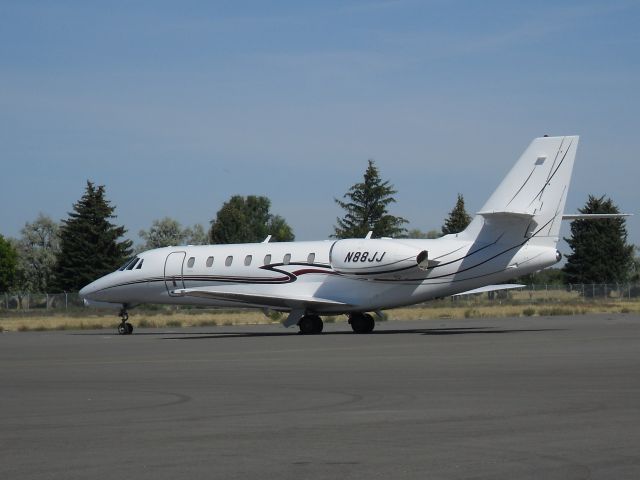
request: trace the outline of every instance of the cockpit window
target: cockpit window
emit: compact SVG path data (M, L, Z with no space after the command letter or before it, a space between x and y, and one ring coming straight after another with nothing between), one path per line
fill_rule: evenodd
M137 257L135 258L134 258L132 262L131 262L127 265L126 270L132 270L138 261L140 259Z
M136 268L137 269L141 269L144 261L144 259L141 259Z
M129 259L117 270L121 271L125 270L131 263L136 263L134 262L138 260L138 257L134 257Z

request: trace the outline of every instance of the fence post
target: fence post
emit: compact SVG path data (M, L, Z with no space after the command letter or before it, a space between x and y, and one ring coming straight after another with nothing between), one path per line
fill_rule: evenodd
M69 309L68 308L68 295L66 291L64 292L65 296L65 310Z
M4 297L5 297L5 301L6 309L9 310L9 304L8 293L5 292Z
M50 309L49 308L49 295L48 293L44 294L46 295L45 299L46 305L45 303L46 307L46 310Z

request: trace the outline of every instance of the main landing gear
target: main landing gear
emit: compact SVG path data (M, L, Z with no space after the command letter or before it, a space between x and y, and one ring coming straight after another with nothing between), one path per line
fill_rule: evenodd
M300 333L305 335L312 334L318 334L322 332L323 328L323 323L321 318L317 315L305 315L299 320L298 324L300 331Z
M358 312L350 313L348 322L351 326L354 333L363 334L370 333L374 330L375 322L373 318L370 314Z
M121 317L121 322L118 326L118 333L121 335L128 335L132 334L133 330L133 326L127 322L128 318L128 313L125 306L120 310L119 316Z
M371 333L374 330L375 324L374 318L370 314L359 312L350 313L348 322L351 326L354 333L361 334ZM308 335L321 333L323 329L323 323L320 317L316 315L309 314L304 316L299 320L298 325L301 334Z

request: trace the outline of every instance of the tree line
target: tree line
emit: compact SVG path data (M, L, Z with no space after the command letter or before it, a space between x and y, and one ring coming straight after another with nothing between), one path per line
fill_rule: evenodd
M172 245L261 242L270 234L273 241L292 241L296 237L284 218L270 212L271 202L267 197L234 195L218 210L207 231L199 224L184 227L176 220L168 217L154 220L149 229L138 231L143 243L134 248L133 242L125 238L126 228L115 223L115 208L106 197L105 187L87 181L85 192L66 217L59 224L41 213L34 222L24 224L20 239L6 239L0 234L0 292L74 292L99 277L115 270L136 252ZM466 212L463 195L458 193L456 202L440 229L431 231L407 230L405 218L391 214L388 208L397 201L394 196L397 192L389 180L383 180L374 161L369 160L361 182L354 183L341 198L334 200L345 213L337 218L331 238L362 238L372 231L374 237L415 238L433 238L461 232L471 222L471 216ZM550 269L519 280L534 283L544 278L563 283L621 283L638 280L640 262L634 256L634 246L627 243L626 221L621 218L595 221L576 220L571 223L571 236L565 239L572 250L563 269ZM619 213L619 209L610 198L590 196L580 213Z

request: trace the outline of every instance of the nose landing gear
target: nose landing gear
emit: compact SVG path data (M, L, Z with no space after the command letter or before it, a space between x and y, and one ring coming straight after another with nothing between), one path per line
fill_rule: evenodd
M132 334L133 330L133 326L128 322L128 313L125 306L120 310L119 316L121 317L121 322L118 326L118 333L121 335L127 335Z

